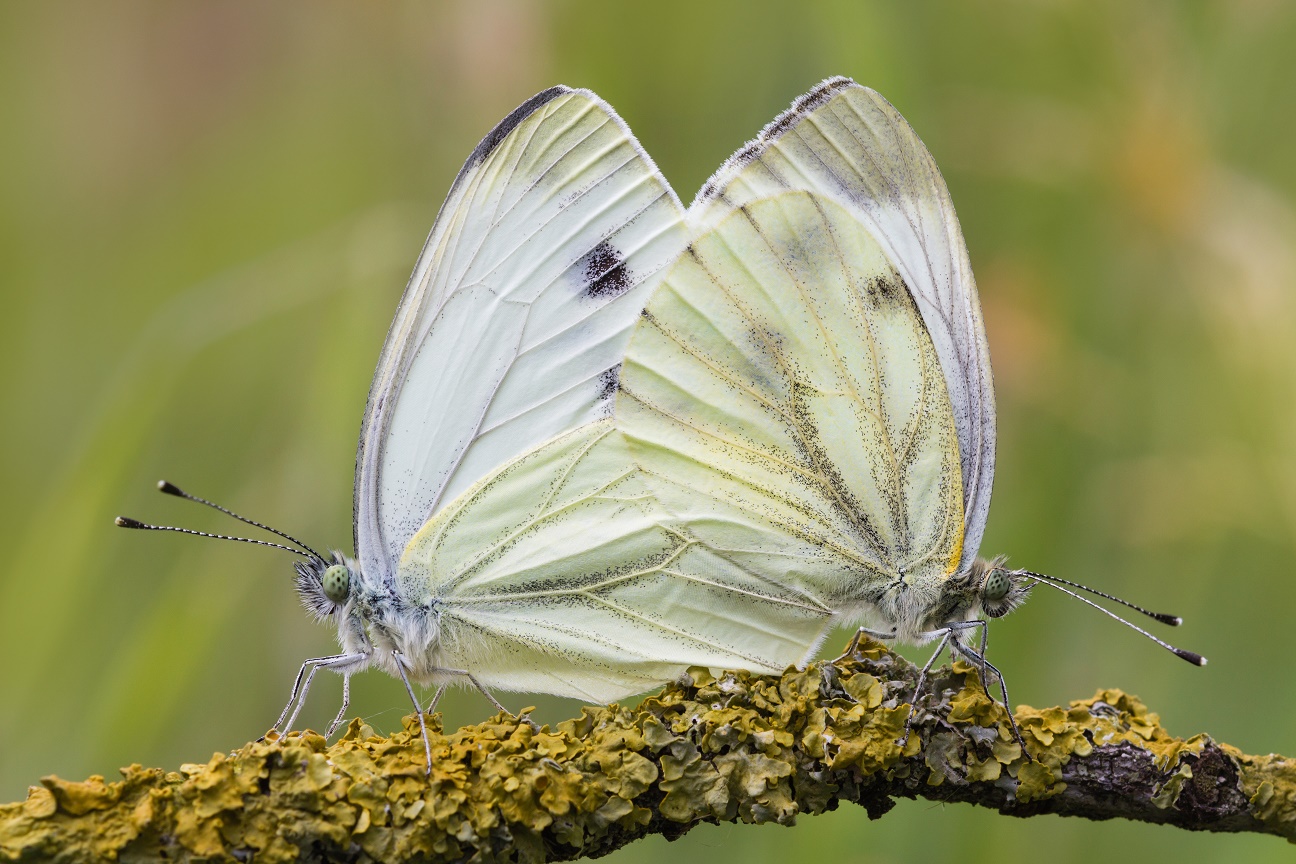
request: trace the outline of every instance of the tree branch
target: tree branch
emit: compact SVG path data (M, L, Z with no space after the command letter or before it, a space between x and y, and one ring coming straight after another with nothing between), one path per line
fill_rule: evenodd
M44 780L23 802L0 806L0 859L80 862L123 856L138 861L217 859L245 861L490 860L559 861L604 854L650 833L677 838L702 821L787 823L855 801L878 819L901 797L974 803L1016 816L1051 814L1159 822L1191 830L1271 833L1296 842L1296 761L1277 756L1249 756L1200 734L1187 740L1171 737L1138 699L1110 689L1065 708L1020 709L1016 716L1033 761L1024 760L1001 707L986 696L975 669L961 663L935 672L924 687L912 733L902 750L899 745L917 672L912 665L875 643L865 643L854 660L766 677L731 672L716 680L703 671L632 708L585 708L581 716L540 733L506 715L444 735L431 724L434 764L428 777L415 718L387 739L357 719L333 746L312 731L259 742L173 772L130 766L121 782Z

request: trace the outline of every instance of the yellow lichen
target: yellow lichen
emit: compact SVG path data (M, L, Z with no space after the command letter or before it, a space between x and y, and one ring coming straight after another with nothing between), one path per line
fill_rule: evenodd
M1240 765L1242 793L1246 795L1256 817L1277 833L1292 837L1296 829L1296 760L1272 754L1261 756L1248 756L1227 745L1220 745Z
M21 803L0 807L0 857L46 858L57 848L71 860L158 856L291 862L305 853L325 857L358 851L375 860L494 858L537 860L606 851L667 821L686 826L705 819L784 823L871 795L915 794L934 785L962 789L991 784L1000 803L1010 788L1019 802L1042 802L1064 791L1066 765L1102 746L1128 745L1146 752L1160 774L1154 804L1170 809L1193 777L1192 760L1211 744L1209 738L1173 739L1139 700L1111 689L1064 708L1019 708L1016 718L1032 758L1026 761L1002 706L986 695L976 668L963 664L933 671L918 706L910 703L916 671L875 643L863 643L853 661L770 676L690 670L689 680L644 700L636 710L617 705L584 709L580 716L541 731L506 715L447 733L429 717L430 773L415 717L389 738L356 719L332 746L314 732L275 735L172 773L132 765L118 782L46 779ZM1228 749L1256 817L1289 838L1296 833L1296 765L1279 757L1249 757Z

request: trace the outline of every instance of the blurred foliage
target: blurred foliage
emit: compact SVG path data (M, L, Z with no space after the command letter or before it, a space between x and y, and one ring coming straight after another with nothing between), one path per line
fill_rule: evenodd
M686 202L720 161L800 93L828 74L847 74L882 91L910 120L933 151L953 190L980 284L999 390L999 481L984 550L1186 616L1176 640L1212 658L1200 671L1064 597L1044 594L993 628L992 652L1019 702L1050 706L1109 685L1140 694L1178 736L1206 731L1249 752L1295 752L1296 680L1283 660L1296 596L1296 168L1296 7L1276 0L1176 3L1046 0L993 3L574 2L176 4L133 2L0 4L0 275L6 339L0 341L2 528L12 558L0 581L0 799L14 800L43 773L78 779L132 762L171 767L246 743L274 720L301 659L331 652L332 635L296 607L286 555L229 544L122 533L110 525L117 513L211 530L230 530L228 519L151 491L160 476L319 543L349 548L353 446L370 374L401 287L452 177L480 136L529 94L557 82L595 89L626 118ZM919 860L959 850L960 861L1001 860L1046 850L1056 864L1119 848L1123 856L1264 862L1289 853L1271 838L1188 835L1144 825L1005 819L985 811L907 802L875 825L855 808L803 821L797 828L703 827L669 848L675 860ZM399 684L373 672L356 680L353 709L390 732L408 708ZM318 684L303 722L319 728L335 712L339 684ZM446 705L450 725L481 719L486 703L465 692ZM617 853L623 863L667 854L655 839ZM574 704L538 698L546 723L575 714Z

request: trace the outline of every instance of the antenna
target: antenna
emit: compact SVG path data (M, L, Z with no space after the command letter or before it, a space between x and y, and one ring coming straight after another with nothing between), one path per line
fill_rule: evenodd
M166 480L160 480L157 485L158 491L208 506L247 524L260 528L283 538L295 544L319 561L326 562L325 558L306 544L283 532L264 524L240 515L209 500L187 493Z
M1198 666L1207 666L1207 659L1200 654L1175 647L1109 610L1066 588L1036 574L1023 571L1023 575L1036 578L1038 582L1048 585L1096 609L1150 639L1162 647L1183 659Z
M1107 599L1139 612L1164 624L1171 626L1178 626L1182 624L1182 618L1178 616L1150 611L1130 602L1090 587L1058 577L1023 570L1018 572L1026 576L1053 583L1061 583Z
M146 523L127 517L119 516L113 521L118 527L143 530L169 531L196 536L249 543L288 551L296 555L303 554L301 550L281 544L256 539L210 533L189 529L171 526L163 526Z

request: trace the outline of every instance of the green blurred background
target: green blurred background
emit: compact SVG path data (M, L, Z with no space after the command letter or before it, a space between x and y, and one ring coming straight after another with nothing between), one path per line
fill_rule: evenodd
M262 549L114 530L116 513L215 531L234 527L216 514L152 491L160 476L322 545L349 547L353 450L368 382L400 290L451 179L479 137L526 96L557 82L595 89L623 114L686 202L718 163L821 77L845 73L880 90L909 118L934 153L953 191L980 285L999 391L999 473L985 551L1186 616L1176 640L1212 659L1197 670L1075 602L1039 591L1027 608L995 625L992 652L1019 703L1054 705L1112 685L1141 695L1178 735L1204 731L1247 751L1296 753L1296 687L1287 660L1296 603L1296 163L1296 6L1283 2L738 3L477 3L4 3L0 8L0 282L3 298L0 532L11 563L0 571L0 800L17 800L44 773L78 779L132 762L171 767L237 747L270 726L301 659L330 652L334 637L297 607L286 556ZM905 801L877 824L853 807L793 827L705 826L670 847L658 838L627 847L614 860L919 860L956 853L966 862L1045 854L1057 864L1103 853L1199 861L1287 861L1291 851L1274 838L1193 835L1150 826L1041 818L1017 821L967 807ZM352 710L391 731L408 708L399 684L373 672L357 679ZM302 722L320 728L335 712L340 686L332 677L317 686ZM481 720L485 701L461 692L445 705L449 724ZM574 706L540 698L542 721L568 717Z

